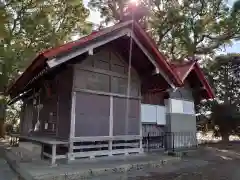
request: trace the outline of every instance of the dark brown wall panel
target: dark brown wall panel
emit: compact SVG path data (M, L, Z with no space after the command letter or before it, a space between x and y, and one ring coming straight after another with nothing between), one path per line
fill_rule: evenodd
M131 99L129 99L129 117L127 121L126 116L126 110L127 104L126 98L122 98L114 97L113 102L113 134L114 136L123 135L127 135L125 134L132 135L139 135L140 133L140 127L139 122L140 124L140 118L139 113L140 115L139 102L140 104L139 100Z
M142 98L142 103L145 104L161 105L164 105L164 100L166 93L162 92L153 92L155 93L148 92L150 93L146 93L142 95L143 99Z
M58 123L57 121L58 127L57 136L60 138L65 139L69 138L70 129L71 117L71 110L72 96L73 76L73 71L72 67L68 67L68 68L58 75L57 80L58 78L58 88L57 90L59 95L58 98L59 98L58 103L59 103L57 108L59 113L58 116Z
M110 101L109 96L98 95L86 93L82 93L78 92L77 94L76 92L76 108L75 129L75 135L76 137L85 136L108 136L109 134L109 121L110 105Z
M32 100L27 100L29 101L25 101L23 105L24 105L21 119L20 124L20 134L25 136L28 135L29 130L33 128L33 121L32 123L33 115L33 105Z

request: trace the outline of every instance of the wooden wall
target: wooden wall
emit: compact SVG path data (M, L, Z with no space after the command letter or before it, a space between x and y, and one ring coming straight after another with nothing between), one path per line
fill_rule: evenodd
M29 130L32 129L33 129L33 121L32 123L33 117L33 104L32 99L28 100L27 99L23 102L22 109L22 113L20 121L20 133L23 137L24 136L28 135Z
M149 92L142 95L142 103L145 104L160 105L164 105L164 100L166 97L165 98L166 94L167 93L162 92Z
M71 109L72 97L73 77L73 70L71 66L69 66L69 67L59 74L57 78L58 78L58 105L59 103L58 110L58 124L57 137L61 138L62 139L68 139L69 137L70 130L71 116Z
M132 134L139 135L140 127L140 98L141 94L140 89L141 83L136 71L132 67L131 76L131 87L129 104L130 110L128 117L129 120L127 124L125 123L126 115L126 106L128 66L121 56L117 53L108 48L105 48L96 53L92 56L90 56L81 63L75 65L74 78L74 91L76 91L76 102L75 135L76 137L83 136L104 136L109 135L109 126L110 104L110 96L113 97L113 135L117 135ZM127 125L128 132L125 130Z
M34 94L28 99L24 99L23 111L23 115L21 119L21 125L20 123L21 131L21 135L28 135L28 132L31 128L34 132L32 134L38 136L44 136L57 138L64 139L68 139L70 130L71 101L73 76L73 72L72 67L68 67L63 69L54 75L50 80L46 81L46 76L41 82L41 89L39 94ZM51 91L51 95L48 95L46 89L46 82L48 82L48 85L52 86ZM39 131L34 131L34 130L38 118L40 122ZM40 108L38 113L38 107Z

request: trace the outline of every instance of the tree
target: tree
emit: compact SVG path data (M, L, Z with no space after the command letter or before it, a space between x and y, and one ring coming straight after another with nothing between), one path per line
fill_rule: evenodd
M239 18L233 18L232 9L229 8L224 0L192 0L188 1L182 1L182 3L176 3L173 0L171 4L167 1L160 10L156 11L152 23L154 28L155 33L154 34L158 37L157 41L161 49L165 50L169 55L170 59L183 59L189 56L192 57L200 55L204 55L214 53L214 50L227 43L237 35L240 31L239 27L240 23ZM234 17L238 17L238 14L234 14Z
M240 22L239 13L233 13L233 10L229 8L224 0L185 0L181 1L171 0L153 0L149 1L141 0L137 3L141 6L147 7L148 11L142 18L148 25L146 31L148 31L156 41L160 50L172 60L181 60L185 58L214 53L214 51L223 45L230 42L231 39L237 38L240 31ZM118 21L119 13L123 13L129 5L127 0L113 0L109 1L103 0L91 0L89 4L92 9L99 10L106 21L113 20Z
M21 73L23 68L25 68L27 64L29 64L36 53L48 48L56 46L70 40L72 35L79 34L86 34L91 29L91 25L85 21L89 14L89 12L83 5L82 1L76 0L58 0L54 1L50 0L20 0L22 1L14 0L0 0L0 21L1 25L0 30L0 104L0 130L5 118L7 97L3 95L3 93L9 81ZM0 131L0 137L2 134Z
M213 61L210 61L206 64L205 69L209 78L208 78L214 89L216 93L216 97L218 101L224 104L228 104L233 105L238 108L240 108L240 101L238 96L240 92L240 56L237 54L229 54L227 55L220 55L216 57Z
M10 124L14 127L15 127L19 126L21 113L22 102L20 101L17 102L13 104L9 105L6 112L5 123Z
M230 54L226 55L220 55L216 57L213 61L210 61L206 64L205 69L206 73L211 84L214 89L216 96L216 101L209 101L205 102L200 110L203 114L208 111L212 112L212 113L209 119L213 128L213 130L219 132L223 139L223 140L227 140L230 134L239 134L238 126L240 125L240 102L239 98L240 86L240 56L237 54ZM217 125L217 129L215 128Z
M6 115L4 124L4 128L7 134L8 133L12 133L13 131L18 132L20 131L18 131L20 127L20 120L21 112L22 102L20 101L17 102L8 106L8 107L6 111Z
M238 13L238 12L240 9L240 0L236 0L233 5L233 13Z
M223 141L229 141L229 135L234 134L238 134L239 117L239 113L237 112L236 111L236 107L232 105L228 104L226 104L214 103L211 110L212 110L211 119L213 125L214 123L215 127L214 129L215 133L221 135Z

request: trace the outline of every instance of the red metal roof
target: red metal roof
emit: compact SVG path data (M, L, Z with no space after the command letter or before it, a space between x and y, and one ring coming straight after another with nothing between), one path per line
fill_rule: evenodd
M96 38L101 36L112 32L121 28L128 27L128 25L130 28L133 22L134 32L146 49L151 52L154 56L157 62L164 72L168 75L170 80L177 86L180 86L182 82L181 81L177 75L175 74L163 55L159 52L157 47L155 43L147 34L136 22L132 21L128 21L126 22L122 22L115 25L93 33L78 40L64 44L64 45L49 49L39 54L32 62L27 68L24 72L13 84L8 87L7 92L9 95L16 88L22 87L22 86L26 85L27 82L31 80L32 76L36 73L38 67L38 70L46 66L46 61L51 58L55 57L63 53L65 53L69 51L73 48L77 46L80 46Z
M210 99L214 98L215 96L210 85L209 84L204 74L199 65L196 61L193 61L182 64L171 64L171 66L176 75L177 74L179 78L182 81L183 85L185 81L191 72L194 71L199 79L199 80L202 84L207 94L207 98Z
M177 74L181 81L184 82L184 81L187 76L191 71L194 66L195 62L187 62L189 63L179 64L171 64L171 66L173 70L175 73L176 74Z

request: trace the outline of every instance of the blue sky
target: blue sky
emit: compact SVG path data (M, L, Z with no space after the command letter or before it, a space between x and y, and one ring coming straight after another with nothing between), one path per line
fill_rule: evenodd
M233 44L226 47L224 51L224 47L223 49L222 47L223 50L218 52L219 53L240 53L240 41L236 41L234 42L233 43Z
M217 52L217 53L221 54L230 53L240 53L240 41L235 41L230 45L229 45L224 48L220 48L222 49ZM88 21L93 22L95 24L99 24L101 20L100 16L100 12L90 11L90 15L88 19ZM228 5L231 6L233 5L231 4L233 4L235 0L226 0ZM90 0L83 0L84 5L87 7L87 5L89 1Z

